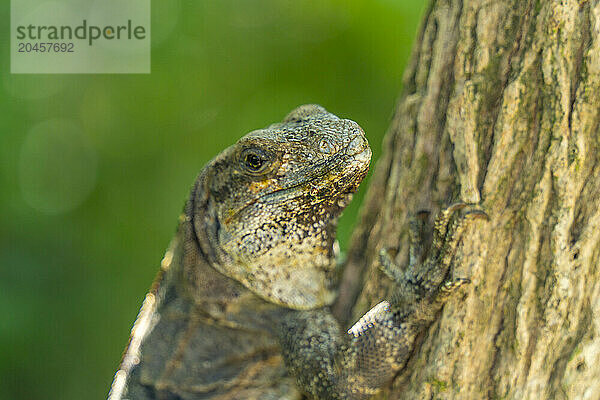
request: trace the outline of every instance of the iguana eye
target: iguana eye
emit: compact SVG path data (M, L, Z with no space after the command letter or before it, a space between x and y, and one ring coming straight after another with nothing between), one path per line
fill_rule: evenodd
M261 173L268 169L269 163L269 157L263 152L256 149L247 149L241 153L241 161L244 168L247 172L254 174Z

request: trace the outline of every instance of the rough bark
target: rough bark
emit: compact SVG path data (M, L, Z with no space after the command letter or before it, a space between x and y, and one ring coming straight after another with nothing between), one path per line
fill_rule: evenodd
M384 154L377 164L362 215L351 244L343 286L349 295L342 297L335 310L348 320L355 319L388 294L389 282L377 268L377 251L382 247L399 247L397 262L407 260L407 217L422 208L435 211L455 201L480 202L492 221L468 228L455 262L455 274L472 278L470 286L446 305L437 322L424 334L409 364L382 398L539 399L600 399L600 163L600 1L551 0L545 1L503 0L489 1L431 0L404 79L404 88L384 146ZM344 315L343 310L354 304L353 315Z

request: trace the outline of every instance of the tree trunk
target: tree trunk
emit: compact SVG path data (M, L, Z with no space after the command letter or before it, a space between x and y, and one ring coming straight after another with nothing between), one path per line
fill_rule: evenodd
M343 287L347 294L335 307L338 315L350 322L387 295L390 283L377 268L377 251L382 247L399 247L397 259L401 265L407 258L407 218L422 208L435 212L457 200L481 204L491 222L475 224L466 231L454 264L455 276L470 277L473 282L445 306L439 318L422 337L408 365L382 398L541 399L600 399L600 167L598 163L600 146L600 2L581 0L504 0L488 1L432 0L404 78L404 90L385 141L384 153L375 170L359 224L352 240ZM353 315L344 315L343 309L353 309Z

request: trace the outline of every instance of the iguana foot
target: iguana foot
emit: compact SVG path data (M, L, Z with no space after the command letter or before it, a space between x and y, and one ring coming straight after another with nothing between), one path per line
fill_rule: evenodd
M391 251L386 248L382 249L379 254L380 268L398 287L398 298L404 298L404 301L413 301L418 298L429 297L436 301L443 301L459 288L470 282L468 278L452 278L449 272L452 260L465 230L473 221L481 219L488 220L489 218L486 213L473 204L463 203L455 203L440 212L434 221L432 234L428 236L432 238L427 258L422 260L426 248L427 236L425 230L429 213L425 211L418 212L409 222L409 239L410 243L409 256L409 265L405 268L401 268L394 262Z

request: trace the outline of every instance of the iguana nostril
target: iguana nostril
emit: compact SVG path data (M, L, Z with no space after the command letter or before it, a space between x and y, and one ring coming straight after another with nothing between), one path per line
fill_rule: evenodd
M360 153L363 152L368 145L366 140L364 136L360 135L357 135L349 144L346 149L346 154L350 156L352 156Z
M328 154L335 152L335 149L333 145L328 141L324 139L319 142L319 146L318 148L321 153Z

